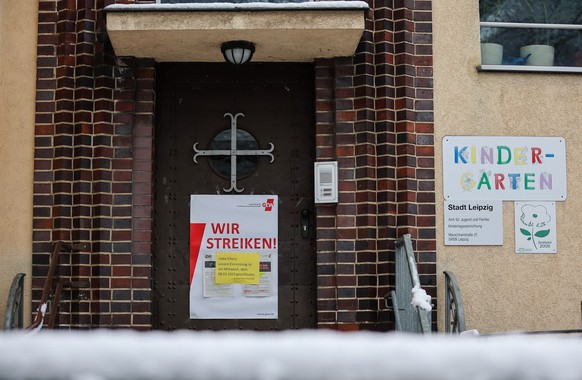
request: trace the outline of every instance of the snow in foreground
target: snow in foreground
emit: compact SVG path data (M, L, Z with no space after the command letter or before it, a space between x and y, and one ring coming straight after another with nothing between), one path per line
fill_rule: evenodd
M582 339L578 337L536 336L474 336L410 335L390 333L340 333L329 331L291 331L275 333L233 332L158 332L142 333L125 330L99 330L79 332L48 331L44 330L33 336L10 332L0 334L0 379L60 379L83 380L118 379L195 379L280 380L284 379L319 380L365 379L400 380L498 380L511 379L582 380Z

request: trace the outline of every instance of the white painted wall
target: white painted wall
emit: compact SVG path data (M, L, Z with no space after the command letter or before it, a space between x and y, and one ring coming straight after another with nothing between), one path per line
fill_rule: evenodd
M32 251L32 209L35 102L37 22L38 1L2 0L0 4L0 68L0 293L0 320L3 324L7 296L13 277L20 272L26 273L25 314L25 322L30 312L30 282Z
M582 75L570 74L496 73L477 72L480 58L478 0L440 0L432 2L434 13L434 60L435 140L437 191L437 265L439 284L439 307L440 329L443 329L444 314L443 270L451 270L457 275L465 304L467 327L487 332L522 330L572 329L581 327L582 277L580 273L582 260L580 227L582 223L582 151ZM442 138L448 135L505 136L562 136L566 139L568 196L566 201L556 203L558 254L515 254L514 237L514 202L503 202L504 246L444 246L442 163Z

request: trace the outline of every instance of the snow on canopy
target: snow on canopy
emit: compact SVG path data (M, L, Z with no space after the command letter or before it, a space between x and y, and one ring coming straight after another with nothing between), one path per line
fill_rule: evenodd
M339 1L310 1L288 2L253 1L247 2L202 2L190 3L168 4L113 4L105 7L105 11L144 12L178 12L201 11L232 11L236 10L259 11L270 10L274 11L283 10L318 10L322 9L335 10L349 9L350 10L358 9L365 10L369 8L368 4L363 1Z

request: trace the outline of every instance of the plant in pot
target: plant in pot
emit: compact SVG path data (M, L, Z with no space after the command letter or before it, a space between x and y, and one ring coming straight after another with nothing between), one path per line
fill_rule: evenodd
M520 56L526 60L526 65L541 66L553 66L555 50L551 43L551 30L544 28L535 28L531 30L529 38L531 43L520 48ZM560 0L525 0L525 5L527 6L530 17L525 20L527 22L542 24L546 24L554 22L559 13L559 8Z
M503 54L503 46L496 41L498 30L497 28L485 27L481 27L480 33L481 43L481 60L483 65L497 65L502 64ZM479 3L480 21L485 21L490 22L499 21L499 17L503 10L506 0L481 0Z

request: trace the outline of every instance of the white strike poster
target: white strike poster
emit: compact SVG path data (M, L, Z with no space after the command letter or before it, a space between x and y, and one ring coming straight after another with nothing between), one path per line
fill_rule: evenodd
M277 245L278 241L278 197L274 195L191 195L190 218L190 319L278 319Z

